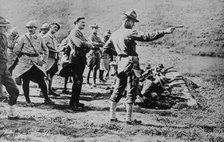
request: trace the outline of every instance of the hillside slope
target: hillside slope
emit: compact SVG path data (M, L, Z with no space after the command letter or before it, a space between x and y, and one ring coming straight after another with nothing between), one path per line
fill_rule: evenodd
M175 32L172 36L169 36L151 44L155 46L170 47L180 52L184 52L188 51L195 54L218 56L224 56L224 15L223 9L224 5L224 0L212 0L214 1L206 0L162 0L158 1L154 0L113 0L109 1L103 0L65 0L67 1L59 0L9 0L11 1L1 0L0 13L11 21L13 26L17 26L21 34L25 31L24 25L28 20L35 19L41 24L45 22L56 21L60 22L62 26L62 29L59 34L63 38L73 26L73 22L76 17L80 15L83 15L87 17L87 25L97 23L101 26L100 35L107 29L115 30L120 24L120 15L124 10L135 9L141 22L136 24L136 28L142 30L149 30L151 31L163 29L171 25L183 25L186 27ZM85 31L86 36L90 33L90 28L87 27Z

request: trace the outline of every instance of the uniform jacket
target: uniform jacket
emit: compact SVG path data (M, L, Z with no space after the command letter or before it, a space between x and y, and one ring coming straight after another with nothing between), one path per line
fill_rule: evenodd
M17 37L12 37L11 33L10 35L7 36L8 46L7 52L8 56L7 68L8 67L9 67L13 64L16 59L17 55L15 54L13 50L15 46L17 43Z
M48 49L49 53L49 54L45 68L46 72L47 71L52 67L55 62L57 62L57 60L58 48L57 50L58 43L56 38L55 35L51 34L50 30L49 32L44 35L43 38L44 42Z
M110 38L107 42L105 46L104 45L105 50L109 49L114 48L118 56L138 56L137 52L136 51L136 41L152 41L157 39L163 36L164 35L164 31L151 33L145 32L147 33L140 32L136 30L123 28L120 28L112 34Z
M93 33L88 37L90 38L88 38L92 45L93 45L89 53L88 52L88 56L87 56L90 61L91 59L92 58L96 58L94 59L100 60L101 55L101 51L100 48L102 48L104 44L100 38L101 37L96 36L98 35Z
M82 64L86 58L86 53L87 53L91 50L89 49L93 46L89 43L88 42L86 38L85 38L83 34L78 28L74 28L71 32L69 36L71 48L70 58L70 62L73 63L78 64ZM86 64L86 61L85 62Z
M166 33L162 32L164 31L151 33L145 32L147 33L140 32L136 30L132 29L128 29L121 27L121 28L114 32L106 43L104 47L104 52L107 53L107 52L105 51L110 50L110 53L107 54L114 53L112 54L118 55L118 72L119 74L122 70L123 71L128 73L135 65L137 69L138 68L139 68L138 58L135 56L139 56L138 55L136 51L136 41L152 41L157 39L161 37ZM128 58L121 58L123 57L130 57Z
M30 57L26 55L22 55L19 59L18 65L17 65L13 71L13 75L15 78L20 76L29 70L32 66L36 66L37 67L42 71L45 76L46 74L43 66L39 65L39 61L42 60L45 62L47 61L48 54L48 50L44 43L43 39L39 36L36 34L35 34L31 36L27 32L26 34L18 38L18 43L15 47L14 50L15 54L19 55L19 54L23 53L32 54L36 54L36 53L40 56L36 57ZM34 49L33 48L25 36L25 35L29 38L34 47ZM35 48L36 52L34 51Z
M7 39L6 35L0 33L0 75L4 75L3 74L7 67L6 68L7 58L7 48L8 46Z

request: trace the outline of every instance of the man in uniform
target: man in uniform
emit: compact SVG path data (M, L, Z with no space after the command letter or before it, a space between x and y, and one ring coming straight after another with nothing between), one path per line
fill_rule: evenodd
M51 23L50 26L50 30L43 36L44 42L48 48L49 54L46 65L45 69L46 71L49 82L48 87L49 95L58 96L60 95L56 93L52 90L53 77L56 73L58 70L58 48L57 50L58 43L55 35L58 31L60 29L60 25L57 23Z
M17 40L19 36L18 32L16 28L13 28L9 33L8 38L7 36L8 40L8 51L7 49L8 55L8 61L7 66L10 73L12 74L12 72L18 62L19 61L15 58L17 57L13 50L17 42Z
M49 31L49 24L47 23L45 23L41 26L40 31L38 35L42 37Z
M42 37L38 36L36 33L37 26L35 22L36 21L29 21L26 25L28 32L22 36L18 38L18 43L16 47L14 49L15 55L16 53L19 57L19 61L13 72L13 74L16 78L21 77L23 80L23 89L27 104L27 106L33 106L33 105L30 100L29 95L29 85L30 81L33 81L39 84L39 86L42 90L46 105L47 104L53 104L55 103L49 99L47 92L47 87L44 78L46 75L43 65L46 63L48 54L48 50L43 41Z
M9 94L9 102L8 100L9 108L8 119L18 119L18 117L16 114L15 109L15 105L17 101L17 97L19 96L19 91L13 79L12 78L10 73L7 68L7 48L8 44L6 35L5 34L7 30L7 25L9 25L9 21L8 21L4 18L0 16L0 84L4 85Z
M91 43L88 42L81 31L85 28L85 17L79 17L75 20L74 25L75 23L75 28L73 29L69 35L71 51L70 56L70 64L74 73L73 74L73 78L72 95L69 106L72 108L75 107L75 108L84 106L84 104L79 102L80 98L80 96L83 80L83 74L86 64L86 52L87 54L92 46Z
M88 38L91 43L92 43L93 47L90 51L88 55L88 66L89 68L87 76L87 84L89 84L89 80L91 71L93 70L93 85L96 85L96 78L97 70L99 69L100 65L100 61L101 53L100 48L103 47L104 43L101 40L97 34L98 34L98 32L99 26L96 24L89 26L92 28L92 32L89 37L90 38ZM100 76L99 81L101 82L105 82L101 77L102 72L99 72Z
M139 69L138 56L137 52L136 51L136 41L150 41L155 40L161 37L166 34L169 34L173 32L174 28L169 28L165 30L157 32L151 33L145 32L147 33L140 32L131 28L135 27L134 26L135 22L138 22L136 12L134 11L128 11L122 14L122 24L120 28L112 34L105 46L105 52L109 49L114 48L118 56L117 55L118 61L118 71L116 83L113 94L112 94L110 98L111 102L110 109L110 120L113 121L117 121L116 115L115 113L117 104L121 98L124 91L127 85L126 106L126 112L127 110L126 118L126 122L127 124L131 124L135 122L140 123L139 121L132 121L132 114L133 104L136 98L137 85L138 81L136 81L136 77L134 74L132 69Z

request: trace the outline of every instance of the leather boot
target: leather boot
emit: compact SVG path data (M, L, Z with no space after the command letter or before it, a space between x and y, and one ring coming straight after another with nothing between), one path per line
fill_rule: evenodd
M126 104L126 121L127 123L131 123L132 119L132 118L133 104Z
M14 105L11 106L10 104L9 106L8 119L11 120L19 119L19 116L16 114L15 107Z
M117 120L116 115L116 111L117 103L112 101L110 103L110 121L113 122L113 121L116 122Z

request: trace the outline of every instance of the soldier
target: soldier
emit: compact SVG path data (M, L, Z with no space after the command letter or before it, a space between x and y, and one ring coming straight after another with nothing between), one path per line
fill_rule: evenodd
M19 118L17 114L16 116L15 105L17 101L17 97L19 96L19 91L14 81L11 76L10 72L7 69L7 48L8 44L7 42L7 38L5 34L7 30L7 26L9 25L9 21L8 21L4 18L0 16L0 84L3 84L6 88L9 94L9 102L8 100L9 108L8 119L17 119Z
M50 100L50 99L47 94L47 87L44 78L46 75L43 65L46 63L48 54L48 50L43 41L42 37L38 36L36 33L37 26L35 22L33 21L29 21L26 25L28 32L22 36L18 38L18 43L16 47L14 49L15 54L20 57L19 60L18 64L15 68L13 72L15 78L21 77L23 80L23 89L26 100L26 105L29 106L33 106L33 102L32 104L29 97L29 85L30 81L34 81L34 82L38 83L43 93L45 99L45 103L48 104L54 104L54 102Z
M8 42L8 51L7 49L8 57L8 61L7 66L10 73L12 74L13 69L14 69L18 62L17 56L16 55L13 51L14 48L17 42L17 40L19 36L18 32L16 28L13 28L9 33L8 38L7 36Z
M41 26L40 31L38 35L42 37L49 31L49 24L47 23L45 23Z
M62 52L63 56L62 54L61 60L62 68L59 73L59 75L65 78L64 81L64 87L62 91L62 93L68 94L69 92L67 90L67 84L70 76L71 77L72 75L72 71L69 64L69 58L71 50L71 47L69 45L69 38L68 36L64 39L63 39L60 45L60 52Z
M100 80L104 80L103 77L104 71L106 71L106 77L107 79L109 78L110 64L109 66L111 59L112 58L113 60L113 54L112 57L109 55L110 54L102 53L100 61L100 64L99 77ZM108 41L111 34L111 31L109 30L105 32L104 35L103 42L106 43Z
M16 28L14 28L10 30L8 35L7 36L8 45L7 54L8 58L7 65L9 71L12 75L12 71L15 67L18 61L19 60L15 57L18 57L14 54L13 49L16 43L16 41L18 37L18 30L17 32ZM3 87L1 83L0 85L0 96L4 96L6 99L7 97L3 95L5 95L5 91L3 91ZM7 101L7 99L4 100Z
M60 29L60 25L57 23L51 23L50 26L50 30L43 36L44 42L48 48L49 54L45 68L47 75L49 81L48 86L49 95L57 96L61 96L59 94L55 93L52 89L53 77L56 73L58 70L58 48L57 50L58 43L55 35L58 31Z
M133 72L132 69L139 69L138 55L136 51L136 41L150 41L155 40L161 37L166 34L169 34L173 32L174 28L169 28L165 30L153 33L149 33L147 32L145 33L137 31L132 29L134 26L135 22L138 22L136 12L134 11L128 11L122 14L122 24L120 28L113 33L108 41L105 46L105 52L107 52L107 50L111 50L113 47L116 51L118 62L118 71L116 83L113 94L112 94L110 98L111 102L110 109L110 120L115 122L117 121L116 114L116 108L117 104L121 98L124 91L127 85L126 106L126 112L127 110L126 118L126 122L127 124L131 124L135 122L140 123L140 121L132 121L132 116L133 104L136 98L137 85L138 81L136 81L136 77Z
M92 32L90 36L89 37L89 41L92 43L93 47L89 53L88 56L88 68L89 66L87 77L87 84L89 84L89 80L91 71L93 70L93 85L96 85L96 78L97 70L99 69L100 65L100 53L101 55L100 51L100 47L103 47L104 43L101 40L97 34L98 34L98 32L99 26L96 24L89 26L92 28ZM102 72L99 72L100 76L99 80L100 82L104 82L106 81L101 78L101 76Z
M71 44L70 63L72 67L73 72L73 78L72 95L69 106L72 108L83 107L84 105L84 104L79 102L80 98L80 96L83 80L83 74L86 64L86 52L87 54L92 46L91 43L88 42L81 31L85 28L85 17L79 17L75 20L74 25L75 23L75 28L73 29L69 35L70 43Z

